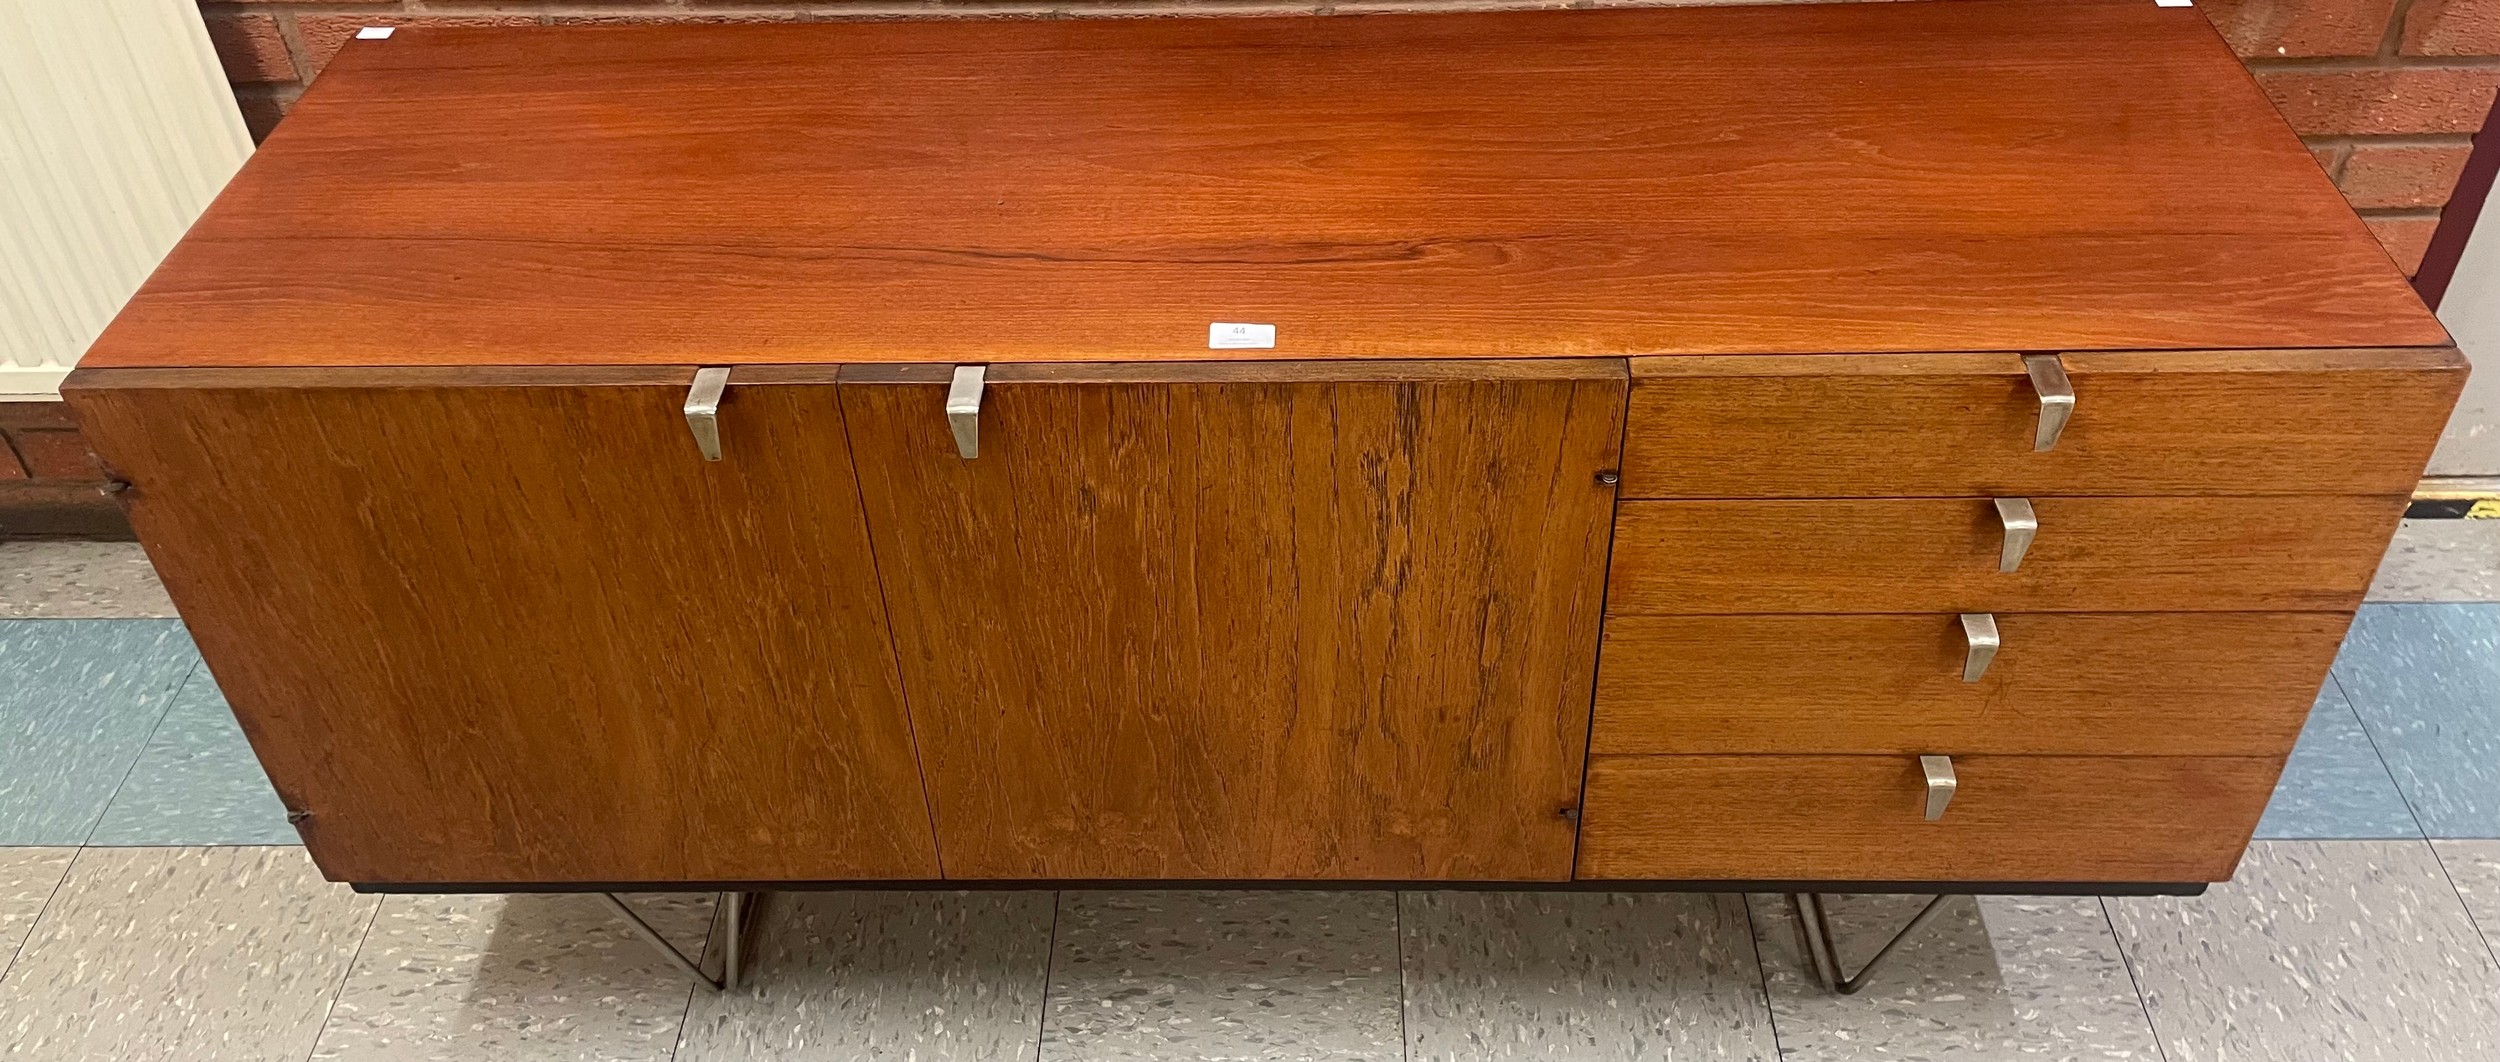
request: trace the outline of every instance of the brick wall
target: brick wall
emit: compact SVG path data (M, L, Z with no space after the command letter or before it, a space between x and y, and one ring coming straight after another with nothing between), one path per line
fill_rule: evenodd
M2406 271L2416 269L2500 79L2500 0L2197 0ZM255 136L264 135L357 27L421 21L465 25L589 22L780 21L969 16L1142 16L1235 13L1279 14L1591 5L1592 0L1314 0L1299 4L1259 0L651 0L502 0L202 0L208 24Z
M2418 265L2500 80L2500 0L2199 0L2200 7L2224 34L2381 240L2410 273Z

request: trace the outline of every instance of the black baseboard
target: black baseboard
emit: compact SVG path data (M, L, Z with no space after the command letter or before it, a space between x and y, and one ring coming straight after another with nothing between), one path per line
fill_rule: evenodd
M100 493L96 484L16 481L0 484L0 540L38 538L132 541L136 538L121 507Z

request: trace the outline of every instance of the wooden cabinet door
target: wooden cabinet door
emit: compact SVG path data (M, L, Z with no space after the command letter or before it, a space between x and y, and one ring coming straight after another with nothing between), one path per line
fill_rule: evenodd
M130 481L129 515L319 864L332 879L372 883L680 882L937 877L935 851L830 374L781 373L787 386L732 385L719 417L725 459L703 461L681 412L692 369L470 370L95 370L73 381L71 400L109 464Z
M1570 874L1610 523L1627 373L1621 361L991 366L974 459L959 456L944 415L947 366L845 368L843 401L949 878L1414 879L1561 880Z

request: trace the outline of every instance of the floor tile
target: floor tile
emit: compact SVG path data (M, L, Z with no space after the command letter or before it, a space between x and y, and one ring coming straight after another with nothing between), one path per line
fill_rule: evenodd
M2500 973L2425 841L2260 841L2251 846L2235 878L2195 898L2112 898L2106 901L2169 1062L2270 1059L2348 1062L2485 1062L2500 1055Z
M677 1055L678 1062L798 1062L802 1060L862 1060L866 1062L1006 1062L1035 1059L1054 904L1052 892L825 892L776 894L765 899L749 960L749 985L736 994L698 995Z
M2266 839L2390 839L2422 837L2421 830L2370 739L2332 678L2323 687L2255 834Z
M199 667L186 680L86 843L93 845L242 845L299 843L300 839L207 668Z
M0 846L77 845L85 840L198 658L179 622L170 620L0 620Z
M695 983L639 938L592 895L385 896L311 1057L371 1062L528 1059L537 1062L664 1062L672 1055ZM630 898L645 919L689 955L700 955L713 912L714 894L664 894Z
M1494 892L1417 892L1403 895L1399 912L1408 1057L1417 1060L1570 1060L1701 1059L1772 1062L1778 1056L1743 898L1735 895Z
M372 918L376 900L323 881L302 849L291 847L83 849L0 989L0 1059L87 1062L174 1059L188 1062L306 1058L355 949Z
M1395 892L1065 892L1059 905L1041 1050L1042 1062L1125 1062L1129 1060L1395 1060L1402 1054Z
M1851 1062L1868 1059L1988 1062L2013 1059L2160 1060L2154 1037L2100 902L2092 897L1951 897L1935 919L1904 942L1856 995L1838 995L1820 984L1811 970L1792 910L1783 896L1750 896L1778 1036L1786 1062ZM1847 970L1856 971L1927 902L1927 896L1826 896L1827 914Z
M177 614L139 544L133 542L20 541L0 543L0 618L170 618Z
M22 944L64 877L76 850L72 848L0 848L0 977L5 977Z
M2500 604L2399 604L2364 606L2335 666L2335 675L2423 827L2431 837L2500 838Z
M2500 962L2500 840L2443 840L2433 842L2434 851L2488 947Z
M2452 601L2500 601L2500 520L2403 519L2366 597L2373 602Z

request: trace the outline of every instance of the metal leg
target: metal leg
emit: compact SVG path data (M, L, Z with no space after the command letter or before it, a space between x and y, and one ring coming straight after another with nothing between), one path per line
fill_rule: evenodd
M1828 988L1840 994L1854 994L1863 988L1869 976L1911 935L1931 921L1951 894L1936 895L1901 929L1893 935L1856 974L1844 974L1837 942L1828 923L1820 896L1809 893L1792 893L1789 898L1808 957L1819 980Z
M725 935L725 956L723 978L726 990L734 991L740 987L749 934L756 919L754 912L763 894L731 892L725 895L725 906L728 913L728 929Z
M762 894L724 893L718 909L727 913L722 977L716 978L704 972L699 964L670 943L614 893L595 893L628 926L629 930L653 947L682 972L714 991L734 990L740 986L748 934L755 920L753 916L754 902Z

